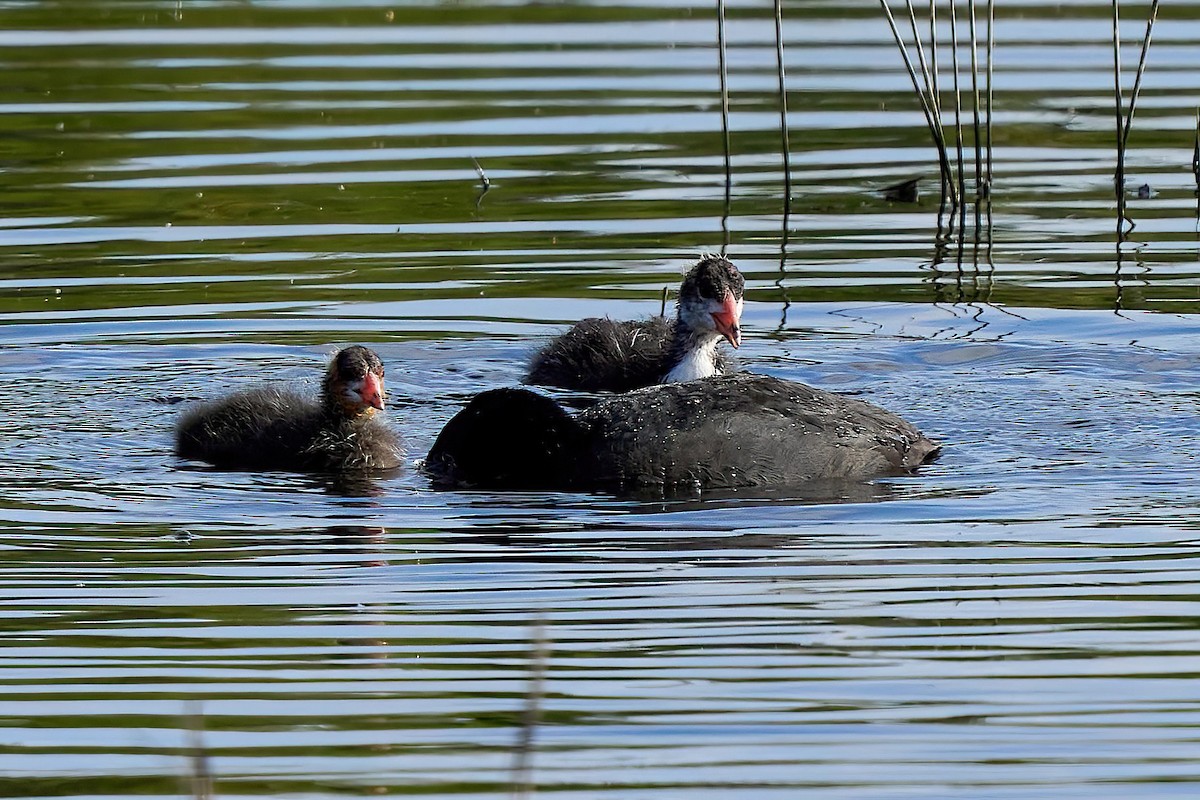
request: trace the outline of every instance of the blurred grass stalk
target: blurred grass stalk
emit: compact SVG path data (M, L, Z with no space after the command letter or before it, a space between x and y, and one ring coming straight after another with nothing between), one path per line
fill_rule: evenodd
M521 720L521 726L514 748L514 759L511 781L511 800L529 800L534 790L532 760L536 730L540 722L542 705L545 691L545 678L549 655L549 646L544 618L540 613L533 621L531 627L532 650L530 658L529 677Z
M204 723L203 709L199 701L193 700L187 703L185 714L185 725L188 741L188 757L190 769L190 793L193 800L214 800L214 784L208 751L203 739Z

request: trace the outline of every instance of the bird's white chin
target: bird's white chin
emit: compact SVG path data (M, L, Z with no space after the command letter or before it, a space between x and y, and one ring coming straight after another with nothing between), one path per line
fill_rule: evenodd
M662 383L684 382L713 376L717 373L715 357L715 350L721 338L715 336L706 340L702 345L687 352L684 356L667 374L663 379Z

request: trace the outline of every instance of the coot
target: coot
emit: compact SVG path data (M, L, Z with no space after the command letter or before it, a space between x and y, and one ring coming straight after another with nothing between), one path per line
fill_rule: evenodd
M735 266L723 257L706 256L693 266L681 284L675 319L670 321L660 317L647 320L615 321L605 318L586 318L545 346L532 359L525 383L585 391L622 392L663 382L684 381L732 372L732 364L717 348L722 338L736 348L740 346L740 320L743 304L744 279Z
M497 490L594 490L627 493L677 494L720 489L781 487L828 479L860 480L874 476L907 473L932 457L939 447L902 418L866 402L765 375L739 374L651 387L610 397L573 416L553 400L524 389L498 389L479 394L442 429L423 467L440 487Z
M352 346L339 351L329 363L317 402L281 387L269 386L244 391L199 406L184 414L176 428L176 452L181 457L206 461L221 468L335 472L339 471L389 469L401 465L404 454L398 437L375 412L384 408L384 367L376 354L364 346Z

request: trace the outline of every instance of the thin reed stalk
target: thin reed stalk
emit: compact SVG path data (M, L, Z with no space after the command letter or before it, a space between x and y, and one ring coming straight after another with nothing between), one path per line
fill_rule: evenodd
M937 0L930 0L929 7L930 51L930 61L932 77L932 93L933 107L940 124L941 116L941 96L939 82L939 71L937 55Z
M485 192L491 187L491 183L483 168L479 162L475 157L471 156L470 159L475 169L480 180L481 187Z
M977 26L977 9L976 0L969 0L968 6L970 17L970 46L973 128L973 135L975 162L975 174L976 200L979 197L983 174L982 160L981 109L979 77L978 43ZM975 208L978 214L978 203Z
M879 1L927 122L938 156L942 185L938 216L939 237L945 236L946 242L965 236L968 199L967 163L966 146L969 139L963 125L971 125L970 141L974 148L974 227L979 235L986 235L983 204L990 195L993 165L992 125L995 40L995 1L986 0L986 44L981 42L980 21L982 6L979 0L963 0L970 17L963 21L969 35L969 42L961 42L957 2L948 0L949 45L951 49L950 66L953 97L954 165L949 152L949 121L943 104L939 57L938 0L928 0L928 55L913 0L904 0L913 39L910 44L900 32L888 0ZM962 50L969 45L971 100L964 100L963 92L967 90L963 75ZM981 61L980 47L986 48ZM965 118L968 113L972 116L969 123ZM909 45L917 52L910 54ZM986 240L975 243L981 247Z
M966 192L965 188L963 142L961 96L959 77L960 71L958 52L959 48L957 17L954 0L950 1L950 21L952 56L954 103L955 134L958 174L958 194L961 203L965 204Z
M791 174L789 126L788 122L785 65L785 49L783 23L782 0L774 0L775 22L776 52L779 102L783 179L783 203L780 238L779 265L779 275L776 283L783 296L783 302L779 330L783 330L786 326L788 310L790 306L790 299L784 284L786 276L786 264L789 236L789 224L791 208Z
M1123 133L1123 103L1121 87L1121 70L1119 4L1118 0L1112 0L1112 15L1114 95L1114 107L1116 127L1116 142L1117 148L1114 181L1119 204L1123 196L1124 174L1124 161L1125 151L1121 145Z
M905 0L914 42L928 103L934 120L931 130L935 146L939 151L939 167L940 165L940 153L945 149L945 134L940 111L940 98L937 90L938 80L926 60L914 6L912 0ZM936 36L931 42L931 51L930 64L936 60ZM946 181L943 173L942 187L945 192Z
M993 111L993 71L995 44L994 32L995 24L995 0L988 0L987 5L986 81L986 160L984 196L990 198L992 185L993 171L993 140L992 133ZM989 245L991 225L989 221ZM989 220L991 213L989 205Z
M1192 169L1197 186L1198 196L1200 196L1200 108L1196 109L1196 119L1194 145L1192 163Z
M1147 62L1154 24L1158 14L1159 0L1153 0L1147 19L1145 33L1142 41L1136 73L1127 108L1123 108L1121 85L1120 21L1118 0L1112 0L1113 35L1114 107L1116 127L1116 162L1114 174L1114 186L1117 202L1117 222L1118 248L1126 233L1123 228L1124 222L1129 221L1132 231L1132 221L1127 220L1125 212L1126 204L1124 188L1125 180L1125 167L1127 147Z
M485 196L490 190L491 186L491 182L478 160L472 156L471 161L476 171L480 181L480 188L474 203L476 212L479 212L483 200Z
M720 94L724 173L724 213L722 219L723 238L722 255L726 254L729 242L728 220L731 206L732 186L732 176L729 117L730 113L726 55L725 0L717 0L716 7L717 25L718 69Z
M789 216L786 209L781 221L778 278L774 281L782 296L783 300L779 325L776 331L783 331L787 325L787 318L791 303L790 298L785 282L787 275L786 264L789 241Z
M949 185L953 196L952 172L941 126L940 119L936 116L931 99L927 97L902 37L886 0L880 0L881 5L918 99L936 149L944 183ZM932 81L927 77L926 86L932 85ZM923 67L923 72L928 76L927 67ZM911 11L911 0L907 1Z
M1126 149L1133 119L1139 97L1154 25L1157 16L1159 5L1159 0L1153 0L1147 20L1147 25L1142 44L1136 75L1124 124L1121 134L1120 146L1122 150Z
M1195 123L1194 142L1192 162L1192 169L1195 182L1196 188L1194 193L1197 201L1196 208L1196 219L1200 223L1200 107L1196 111Z
M780 120L782 162L784 190L784 219L790 214L791 200L791 180L790 149L784 51L784 38L782 8L782 0L774 0L775 22L775 38Z
M933 91L933 81L926 58L919 30L914 6L912 0L906 0L906 6L908 11L913 38L926 94L928 95L930 106L936 112L938 104ZM940 118L935 115L940 132Z
M929 12L930 60L932 79L932 101L934 113L938 121L939 127L942 131L942 141L946 140L943 123L938 54L937 10L937 0L929 0ZM949 187L948 176L942 173L941 178L941 195L939 201L939 231L941 228L941 218L944 213Z
M990 195L985 207L986 223L986 262L990 273L995 274L995 267L993 257L993 241L994 227L993 208L991 203Z

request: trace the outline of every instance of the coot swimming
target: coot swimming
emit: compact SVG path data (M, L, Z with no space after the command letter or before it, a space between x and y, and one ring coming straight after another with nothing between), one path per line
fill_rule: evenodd
M706 256L693 266L681 284L675 319L670 321L660 317L647 320L615 321L605 318L585 318L534 355L524 383L585 391L621 392L665 382L684 381L732 372L732 365L717 348L722 338L736 348L740 346L740 319L743 303L744 279L735 266L723 257Z
M765 375L738 374L651 387L610 397L573 416L553 400L524 389L498 389L479 394L443 428L424 463L424 469L440 487L494 490L594 490L627 493L675 494L720 489L780 487L827 479L860 480L874 476L906 473L933 457L939 447L902 418L866 402Z
M318 402L280 387L269 386L252 389L199 405L183 415L176 428L176 452L181 457L206 461L221 468L308 471L379 470L400 466L404 453L399 438L375 412L384 408L384 367L376 354L365 346L351 346L340 351L330 360Z

